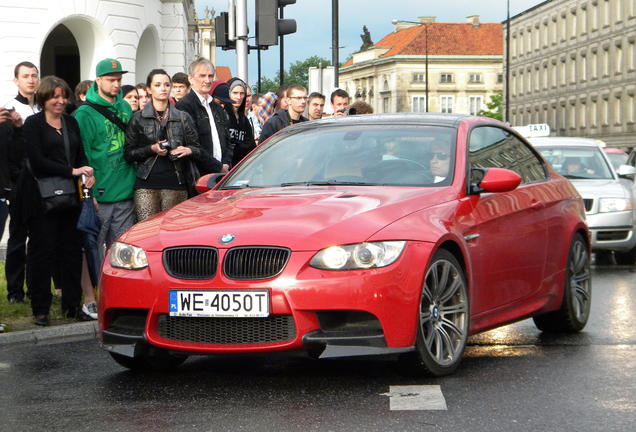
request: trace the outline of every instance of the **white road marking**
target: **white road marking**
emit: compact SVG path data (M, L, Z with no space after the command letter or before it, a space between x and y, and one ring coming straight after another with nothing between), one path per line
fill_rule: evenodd
M390 410L447 410L447 406L440 385L409 385L407 386L390 386L390 391L381 395L390 396Z
M0 362L0 372L8 371L10 368L12 366L8 363Z

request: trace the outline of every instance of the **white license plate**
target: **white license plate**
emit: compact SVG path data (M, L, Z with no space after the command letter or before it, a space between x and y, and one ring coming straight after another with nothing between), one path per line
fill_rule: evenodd
M169 294L169 316L196 317L265 317L269 316L270 302L268 290L242 290L238 291L228 290L199 290L193 291L171 290Z

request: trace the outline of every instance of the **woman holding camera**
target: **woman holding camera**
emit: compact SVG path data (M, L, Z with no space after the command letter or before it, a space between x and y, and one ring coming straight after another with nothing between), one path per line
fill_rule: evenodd
M188 114L175 108L169 102L171 79L167 72L161 69L153 69L147 77L147 87L152 100L145 107L134 114L127 128L125 148L125 159L137 165L137 178L134 187L134 204L138 221L144 220L185 200L193 189L197 174L192 160L203 157L194 123Z

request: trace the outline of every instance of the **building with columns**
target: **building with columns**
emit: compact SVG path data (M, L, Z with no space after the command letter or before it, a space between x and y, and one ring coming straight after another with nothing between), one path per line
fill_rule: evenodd
M554 136L581 136L601 139L611 146L626 147L636 146L636 44L636 0L547 0L511 18L510 22L509 121L514 125L548 123Z
M2 3L0 18L0 44L3 56L0 60L0 100L5 100L15 96L16 88L13 82L14 66L21 61L30 61L38 66L42 76L55 74L63 78L73 87L81 80L95 78L95 65L99 60L110 57L119 59L128 73L124 75L123 82L129 84L145 81L147 73L154 68L161 67L171 74L185 70L198 52L195 46L197 28L194 0L46 0L10 0Z
M497 91L501 91L503 79L502 72L503 51L502 28L501 23L481 23L478 16L469 16L466 23L437 23L434 17L419 17L419 23L397 22L394 31L369 47L356 52L339 70L339 84L356 100L361 100L370 104L376 113L395 112L425 112L428 91L428 111L477 114Z

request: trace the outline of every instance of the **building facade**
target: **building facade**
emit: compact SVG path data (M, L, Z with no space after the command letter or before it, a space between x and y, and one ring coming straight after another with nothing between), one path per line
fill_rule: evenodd
M376 113L397 112L426 112L428 95L428 111L477 114L497 91L502 91L503 34L500 23L479 23L479 16L470 16L467 23L436 23L434 17L420 17L419 23L397 23L393 32L367 49L353 53L352 58L341 67L339 73L339 84L356 100L361 100L370 104Z
M636 0L548 0L514 17L510 21L509 109L510 123L514 125L548 123L554 136L583 136L604 140L609 146L628 147L636 146L635 110L636 106Z
M38 66L42 76L55 74L63 78L72 86L85 79L94 79L96 65L99 60L110 57L119 59L129 73L124 75L123 82L129 84L144 82L147 74L153 68L162 67L171 74L186 70L198 50L195 46L195 37L197 30L194 0L71 0L12 0L3 2L0 17L0 44L3 56L0 60L0 99L5 100L14 97L16 90L13 80L14 66L21 61L30 61Z

